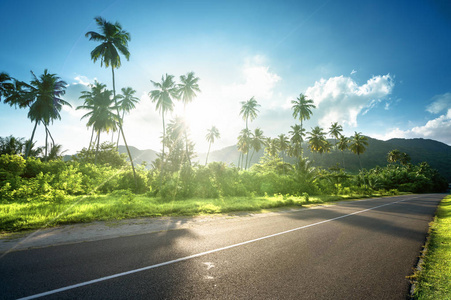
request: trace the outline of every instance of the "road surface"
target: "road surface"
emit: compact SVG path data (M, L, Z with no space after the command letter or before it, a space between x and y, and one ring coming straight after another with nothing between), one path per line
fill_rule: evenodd
M260 217L234 216L192 227L110 239L10 252L0 256L0 299L6 299L193 299L405 299L409 289L409 281L406 276L411 275L427 235L428 224L433 218L437 206L444 194L425 195L412 195L341 202L336 204L283 212Z

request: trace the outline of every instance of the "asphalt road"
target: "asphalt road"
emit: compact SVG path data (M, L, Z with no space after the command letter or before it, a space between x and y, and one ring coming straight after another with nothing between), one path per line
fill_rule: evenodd
M405 299L409 289L409 281L406 276L411 275L426 237L428 226L434 215L437 205L444 195L435 194L431 195L413 195L363 200L269 215L265 217L253 218L242 216L194 227L97 241L11 252L0 257L0 299L15 299L23 297L49 299Z

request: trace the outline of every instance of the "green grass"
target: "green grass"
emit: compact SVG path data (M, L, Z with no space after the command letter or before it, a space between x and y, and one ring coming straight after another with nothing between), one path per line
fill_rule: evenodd
M36 200L29 202L8 203L0 204L0 233L8 233L34 229L51 227L64 224L80 223L105 220L117 220L130 218L168 216L191 216L207 214L217 214L244 211L261 211L283 207L298 207L303 205L318 204L342 200L360 198L365 196L318 196L310 196L308 202L302 197L278 195L259 197L233 197L214 199L199 199L167 200L139 195L134 195L126 191L120 191L107 195L81 196L67 196L55 202L46 200Z
M427 251L424 257L421 270L413 276L416 281L415 285L414 296L415 299L451 299L451 196L447 196L439 206L435 220L431 223L430 232L430 238L427 247Z

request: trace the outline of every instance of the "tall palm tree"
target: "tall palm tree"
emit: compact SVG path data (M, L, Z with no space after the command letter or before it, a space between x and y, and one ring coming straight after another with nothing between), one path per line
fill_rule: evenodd
M126 87L121 89L122 93L117 96L118 101L117 104L122 112L121 120L123 124L123 122L125 113L129 113L131 110L135 108L135 106L140 100L138 97L134 96L136 92L136 90L135 90L130 87ZM119 137L118 135L117 143L117 147L118 147L119 141Z
M149 96L152 102L156 103L156 109L160 112L162 116L163 128L163 141L165 138L165 114L169 111L173 111L174 105L173 98L178 98L178 90L173 79L175 76L167 74L161 78L161 82L155 82L151 80L151 82L156 89L149 92ZM164 144L163 142L162 159L162 164L164 164Z
M214 126L212 126L208 131L206 135L206 139L209 143L209 146L206 158L205 166L207 163L211 146L212 143L214 143L215 139L219 139L220 138L220 134L218 129Z
M303 120L309 120L311 115L312 115L312 109L316 108L317 107L313 104L313 100L307 99L306 96L301 93L297 99L290 102L294 105L292 106L293 112L293 116L295 119L299 119L301 123L301 128L303 128Z
M300 126L300 125L296 124L293 126L291 126L292 130L288 132L291 136L290 140L292 147L292 152L291 150L292 155L300 159L302 155L302 143L304 140L305 133L305 129Z
M366 146L368 146L368 138L360 133L355 132L354 137L353 135L350 139L349 148L353 153L358 155L360 167L362 170L362 166L360 158L360 154L363 154L366 150Z
M186 118L186 105L192 101L197 96L195 92L201 92L198 84L199 78L195 76L195 72L189 72L186 76L181 74L180 79L181 83L177 85L179 92L179 99L183 102L184 106L184 118ZM187 128L186 126L184 134L185 138L186 152L188 152L188 137ZM191 163L188 157L189 164Z
M100 136L101 132L107 132L107 133L111 130L115 130L118 123L118 118L116 113L117 107L115 106L114 99L112 99L112 90L103 90L96 93L93 98L92 98L83 105L77 107L76 110L82 109L90 111L82 116L81 120L82 119L88 118L87 126L90 127L91 125L97 134L97 141L95 159L96 163L99 149L100 141Z
M259 113L258 107L260 106L257 102L253 96L252 98L247 101L244 101L240 102L242 106L240 112L240 116L241 114L244 121L245 119L246 125L246 129L248 129L248 120L250 119L251 121L255 119L257 116L258 111Z
M340 138L341 134L342 130L343 132L343 127L336 122L334 123L332 123L330 128L329 129L329 135L335 139L334 142L334 146L338 145L337 144L337 140Z
M309 144L312 151L317 152L320 154L327 152L329 152L331 147L330 143L326 140L326 134L321 127L317 126L314 129L313 127L311 132L308 132L309 136Z
M337 144L337 148L342 152L343 165L343 169L345 168L344 151L348 149L349 147L349 139L346 137L342 135L342 137L341 135Z
M91 41L101 42L98 46L91 51L91 58L94 63L100 58L101 68L104 64L107 69L110 65L112 72L113 94L113 98L115 102L119 130L122 135L131 164L134 176L136 189L137 187L137 180L133 161L125 136L122 126L122 122L119 116L119 108L116 101L115 76L114 70L121 66L120 52L129 61L130 52L128 50L128 43L130 40L130 35L127 31L123 30L121 24L117 22L113 23L107 21L101 17L97 16L95 20L101 32L99 33L92 31L87 32L85 35Z

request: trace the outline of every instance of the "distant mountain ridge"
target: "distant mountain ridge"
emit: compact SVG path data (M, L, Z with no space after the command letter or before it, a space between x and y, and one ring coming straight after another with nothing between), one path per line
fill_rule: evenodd
M417 164L425 161L432 167L436 169L451 183L451 146L445 144L434 140L417 138L415 139L405 139L397 138L384 141L368 138L368 146L366 151L361 156L362 166L368 170L377 166L384 166L388 164L387 159L387 154L392 150L397 149L410 155L412 164ZM304 156L312 160L314 165L326 168L334 166L339 163L342 168L344 158L345 170L352 172L357 172L359 168L358 156L348 151L342 152L334 150L329 153L321 155L310 151L307 143L303 143ZM219 150L211 151L208 158L208 162L217 161L237 165L240 153L235 145L233 145ZM139 164L146 160L148 166L154 161L158 154L153 150L140 150L131 146L130 151L135 162ZM258 163L265 151L262 150L252 156L251 164ZM205 165L206 153L198 153L196 158L192 160ZM125 146L119 146L119 153L126 153ZM286 157L284 161L293 162L294 160ZM253 153L251 151L249 159ZM335 142L330 140L332 144Z

